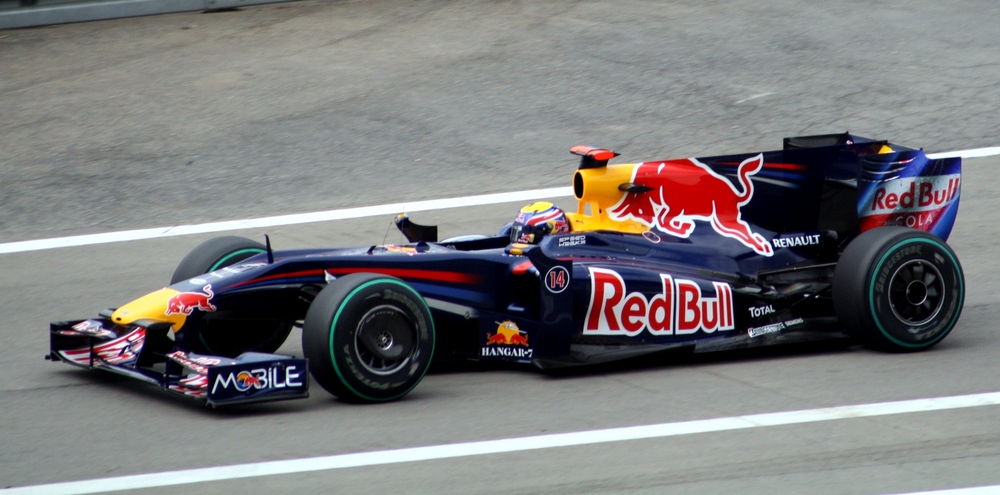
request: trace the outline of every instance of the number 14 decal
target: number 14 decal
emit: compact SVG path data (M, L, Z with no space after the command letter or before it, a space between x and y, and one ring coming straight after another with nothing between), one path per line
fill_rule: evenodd
M570 279L570 275L567 269L561 266L555 266L546 273L545 282L546 288L553 293L559 293L563 291L568 287Z

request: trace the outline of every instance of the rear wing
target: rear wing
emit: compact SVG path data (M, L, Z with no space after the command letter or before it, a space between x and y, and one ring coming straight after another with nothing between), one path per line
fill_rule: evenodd
M886 140L877 140L860 136L853 135L848 132L843 132L845 133L789 137L783 138L783 150L826 147L837 146L851 146L876 144L885 146L889 146L892 150L899 151L915 151L914 149L893 143L890 143Z
M847 177L827 177L824 189L820 215L820 224L836 225L853 224L853 220L844 223L845 208L830 208L830 198L845 188L855 190L853 202L857 212L857 231L862 232L883 226L903 226L926 231L946 240L950 234L957 216L961 182L961 157L930 159L922 150L854 135L846 133L792 137L783 139L783 151L832 147L856 152L858 161L857 168Z
M946 240L949 236L957 216L961 186L961 157L931 159L921 150L911 150L861 157L857 182L859 227L862 232L883 226L904 226L926 231Z

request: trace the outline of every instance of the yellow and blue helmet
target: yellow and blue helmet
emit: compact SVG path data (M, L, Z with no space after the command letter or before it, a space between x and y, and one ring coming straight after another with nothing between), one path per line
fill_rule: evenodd
M559 234L570 232L570 227L566 215L560 208L549 202L536 202L523 207L519 212L512 225L510 236L510 242L515 243L538 244L545 235L552 233Z

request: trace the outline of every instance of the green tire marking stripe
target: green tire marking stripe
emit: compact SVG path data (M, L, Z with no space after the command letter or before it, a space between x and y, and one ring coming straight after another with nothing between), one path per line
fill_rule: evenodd
M231 259L235 257L239 256L243 254L250 253L257 254L265 252L265 249L255 248L247 248L245 249L238 250L228 254L211 266L208 270L208 272L214 271L222 267L227 266L227 262Z
M875 299L874 294L875 287L874 278L870 281L869 294L869 304L872 316L878 328L883 335L895 344L908 348L920 348L932 345L943 339L955 324L960 312L956 312L947 326L948 331L942 333L941 335L929 342L916 344L904 342L892 336L885 328L879 320L874 303ZM906 240L895 245L883 255L876 265L873 275L878 273L886 260L894 250L907 244L918 242L926 242L937 246L944 252L953 263L954 268L960 265L947 247L935 239L923 238L915 238ZM957 281L957 290L958 296L957 300L961 300L964 293L963 278L960 272Z
M373 402L384 402L393 400L403 396L415 387L422 379L429 367L426 367L413 385L399 394L388 398L374 398L359 392L347 382L337 363L334 345L335 330L343 309L352 298L360 291L374 284L381 283L390 283L400 286L417 297L429 315L430 311L421 295L404 283L391 279L376 279L365 283L354 289L346 296L336 312L330 327L329 344L330 360L341 383L357 396ZM431 341L432 345L429 360L433 357L436 341L433 318L428 318L432 337Z

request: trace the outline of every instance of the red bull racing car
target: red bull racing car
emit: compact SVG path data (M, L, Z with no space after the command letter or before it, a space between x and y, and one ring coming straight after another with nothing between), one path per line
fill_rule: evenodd
M609 165L616 152L581 146L571 149L582 160L572 179L577 211L565 212L546 202L529 205L496 235L437 240L436 227L418 225L402 214L395 221L411 243L357 248L274 250L241 237L221 237L204 242L182 260L168 286L90 319L52 322L49 359L126 375L216 405L307 397L310 378L344 401L377 402L401 398L419 383L432 360L459 359L529 363L543 369L600 363L659 352L666 361L677 349L701 352L828 338L851 338L886 351L920 351L939 343L955 327L964 303L964 280L960 262L945 242L954 224L960 197L961 158L929 159L921 150L846 134L785 138L783 149L768 152ZM301 326L304 359L274 354L294 326Z

